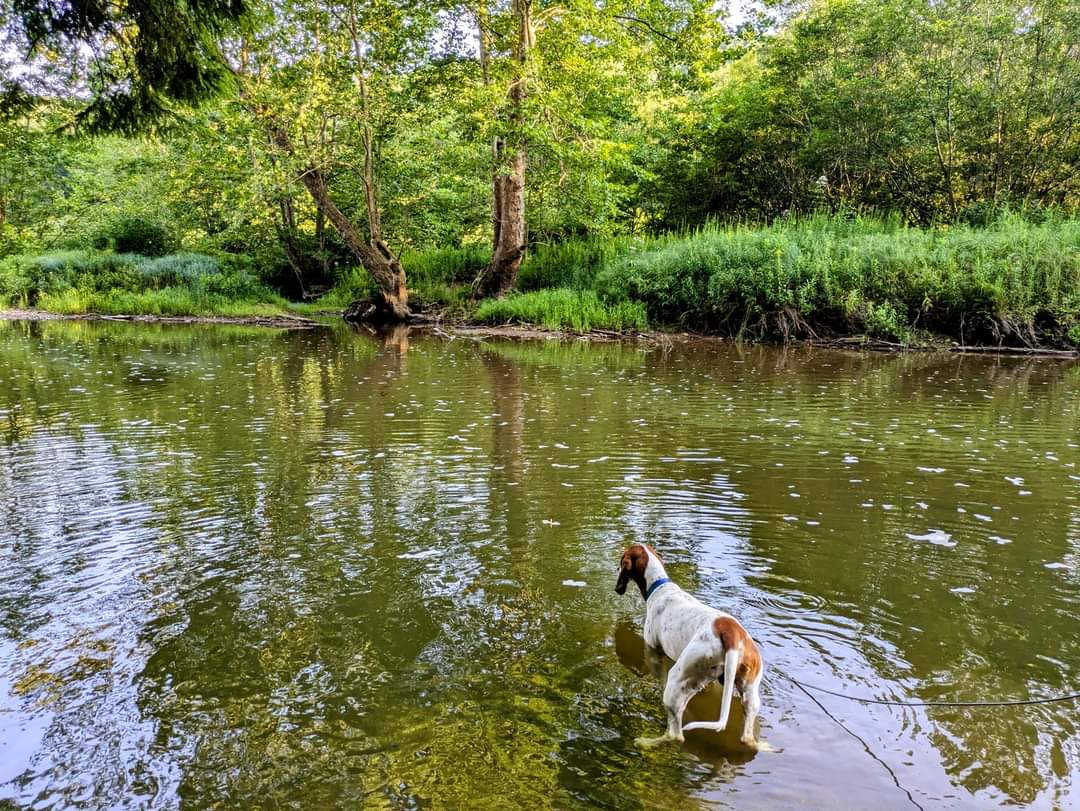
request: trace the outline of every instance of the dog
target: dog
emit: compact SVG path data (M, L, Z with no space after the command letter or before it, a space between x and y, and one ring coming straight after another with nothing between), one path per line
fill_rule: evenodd
M646 604L644 638L647 645L668 655L675 661L668 674L664 694L668 727L663 737L638 741L649 746L667 740L684 741L684 731L698 729L721 731L726 728L734 689L739 689L746 715L740 742L754 749L763 747L754 735L754 723L760 709L759 688L763 671L759 649L749 634L734 617L704 604L671 581L655 549L645 544L632 544L622 555L615 591L620 595L625 594L629 581L636 583ZM719 680L723 686L720 718L715 722L693 722L682 726L682 718L689 700L713 680Z

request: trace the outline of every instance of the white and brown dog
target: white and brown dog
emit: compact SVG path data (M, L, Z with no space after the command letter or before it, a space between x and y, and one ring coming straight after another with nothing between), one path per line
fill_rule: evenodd
M754 722L760 708L759 686L762 676L762 665L758 648L748 633L734 617L706 605L670 581L655 549L645 544L634 544L625 551L621 559L616 592L623 595L630 580L637 584L646 603L644 638L647 645L670 656L675 662L668 674L663 698L669 726L664 737L639 741L651 745L666 740L683 741L683 731L695 729L722 730L727 726L733 692L738 688L744 704L745 718L741 742L756 749L761 747L754 734ZM690 699L714 680L721 680L723 687L720 718L715 722L695 722L682 726L682 717Z

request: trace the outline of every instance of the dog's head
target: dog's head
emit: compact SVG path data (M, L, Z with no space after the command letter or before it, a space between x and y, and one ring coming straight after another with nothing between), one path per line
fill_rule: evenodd
M649 560L649 554L655 555L659 562L659 557L654 549L644 544L632 544L623 554L620 562L618 579L615 589L617 593L621 595L625 593L629 581L633 580L639 588L643 597L646 593L646 579L645 575Z

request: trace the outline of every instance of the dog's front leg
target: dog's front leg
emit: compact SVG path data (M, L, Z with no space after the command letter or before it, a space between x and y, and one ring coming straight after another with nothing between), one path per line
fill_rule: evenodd
M683 656L673 665L668 674L664 692L664 704L667 717L667 730L663 736L652 738L638 738L636 742L642 746L650 747L669 741L683 741L682 720L687 704L700 687L700 678L692 672L695 668L688 663L688 658Z

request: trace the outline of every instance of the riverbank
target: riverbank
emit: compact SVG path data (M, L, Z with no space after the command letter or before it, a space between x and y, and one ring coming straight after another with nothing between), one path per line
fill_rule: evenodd
M914 228L893 219L817 215L779 220L767 225L714 225L688 232L649 237L570 241L532 249L522 268L515 291L502 300L469 301L469 282L483 258L473 250L442 250L415 264L421 272L409 276L417 309L441 312L445 321L478 321L487 325L524 324L556 330L634 332L647 330L686 331L746 340L875 341L915 348L944 344L1012 347L1021 350L1073 350L1080 346L1080 219L1048 216L1037 222L1009 214L983 228L960 225ZM370 294L370 289L343 283L323 299L332 305Z
M1046 215L1040 222L1009 215L981 228L957 225L913 229L896 220L823 215L779 220L767 225L713 225L690 232L656 236L574 240L532 248L522 267L515 290L504 299L472 301L471 281L487 261L487 251L479 246L403 252L412 306L419 320L452 325L517 326L577 334L690 332L749 341L804 341L915 349L954 346L1026 352L1080 349L1080 219ZM58 254L8 257L0 262L0 305L76 315L237 318L247 323L339 312L375 294L370 277L360 269L342 271L335 287L313 302L289 302L267 285L243 257L178 254L152 259L138 255L73 250Z
M123 321L145 323L184 324L206 324L256 326L290 329L309 329L324 326L322 322L309 318L284 314L277 315L221 316L208 315L175 316L130 314L124 315L93 313L58 313L35 309L0 309L0 321L48 321L63 320L102 321Z
M632 342L663 346L739 342L732 338L714 334L657 330L626 331L622 332L597 329L582 331L565 330L525 324L488 325L462 321L429 320L396 327L449 340L465 339L472 340L500 339L516 341L562 341L608 343ZM200 324L230 326L249 326L295 330L327 328L339 315L329 312L320 313L322 320L298 316L173 316L100 314L96 313L62 314L33 309L0 309L0 321L103 321L154 324ZM819 348L887 353L949 353L1080 359L1080 350L1065 350L1042 347L963 345L941 340L919 344L900 344L863 335L829 339L816 338L792 339L789 344ZM373 334L392 333L395 328L368 327ZM750 343L771 343L765 340Z

